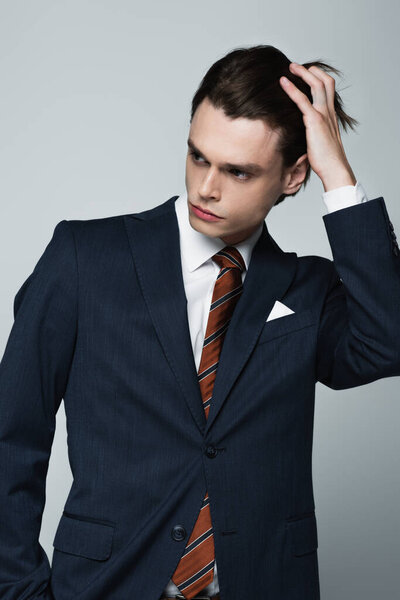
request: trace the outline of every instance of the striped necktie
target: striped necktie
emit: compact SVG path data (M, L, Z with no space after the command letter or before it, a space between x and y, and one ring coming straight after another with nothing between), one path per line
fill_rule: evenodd
M212 256L212 260L220 266L220 270L215 282L213 292L198 373L198 377L205 414L208 419L213 388L223 341L236 304L242 292L242 272L245 268L245 263L239 251L234 246L227 246ZM206 492L198 517L179 563L173 575L172 580L186 599L190 600L213 580L215 556L213 530L211 520L208 492Z

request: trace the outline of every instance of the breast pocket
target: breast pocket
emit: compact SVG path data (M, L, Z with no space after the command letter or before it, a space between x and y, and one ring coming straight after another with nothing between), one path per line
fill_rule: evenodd
M58 589L61 598L73 598L93 581L101 573L103 566L112 554L115 524L110 522L103 522L83 516L66 514L64 511L59 522L53 542L54 551L52 562L52 584L56 598Z
M315 311L309 308L267 321L265 323L262 329L259 337L258 344L261 344L281 336L286 335L299 330L316 324L318 319Z

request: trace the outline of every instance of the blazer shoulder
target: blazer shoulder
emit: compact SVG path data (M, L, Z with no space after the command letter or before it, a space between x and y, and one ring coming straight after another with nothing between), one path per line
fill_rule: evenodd
M297 257L298 263L298 268L303 269L308 272L319 273L323 275L328 276L331 274L333 266L333 260L323 256L315 255L306 255Z
M126 215L111 215L113 216L91 218L89 219L63 219L70 227L74 233L82 235L83 234L103 234L114 230L123 225L123 220Z
M54 227L51 237L36 261L33 269L20 286L14 297L13 310L15 319L24 298L28 297L28 303L39 304L41 298L46 298L49 302L50 296L54 298L58 295L64 299L61 303L67 298L75 298L78 284L78 273L75 244L73 234L68 221L64 219L58 222Z
M338 278L333 260L323 256L313 255L297 256L297 283L303 283L307 287L310 285L319 296L324 296L331 285L331 282L337 280Z
M73 236L77 252L97 248L104 246L111 247L114 243L122 240L125 236L124 215L109 216L97 218L83 219L71 219L65 220L69 226Z
M77 219L67 220L76 234L88 236L99 236L116 233L120 233L121 229L125 229L125 219L129 219L148 220L162 217L174 211L174 206L175 200L180 196L176 195L171 197L167 200L151 208L136 212L86 219Z

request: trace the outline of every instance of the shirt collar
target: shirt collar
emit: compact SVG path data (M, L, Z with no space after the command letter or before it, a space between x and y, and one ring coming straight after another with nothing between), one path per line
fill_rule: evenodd
M179 196L175 202L175 208L179 227L181 254L185 265L189 272L192 272L208 260L216 253L227 245L220 237L211 237L199 232L192 227L189 220L189 210L187 200L187 193L185 192ZM249 265L253 248L262 232L263 223L260 223L259 227L246 239L239 243L234 245L241 254L244 260L247 270Z

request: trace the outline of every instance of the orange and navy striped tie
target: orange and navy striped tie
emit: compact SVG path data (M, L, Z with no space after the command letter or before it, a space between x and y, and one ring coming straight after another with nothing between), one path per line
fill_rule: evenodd
M221 267L214 285L213 292L198 373L198 377L205 414L208 419L213 388L223 341L236 304L242 292L242 272L245 268L245 263L239 251L234 246L227 246L211 257ZM199 515L189 538L183 554L173 575L172 580L186 599L190 600L213 581L215 559L214 540L208 492L206 492Z

